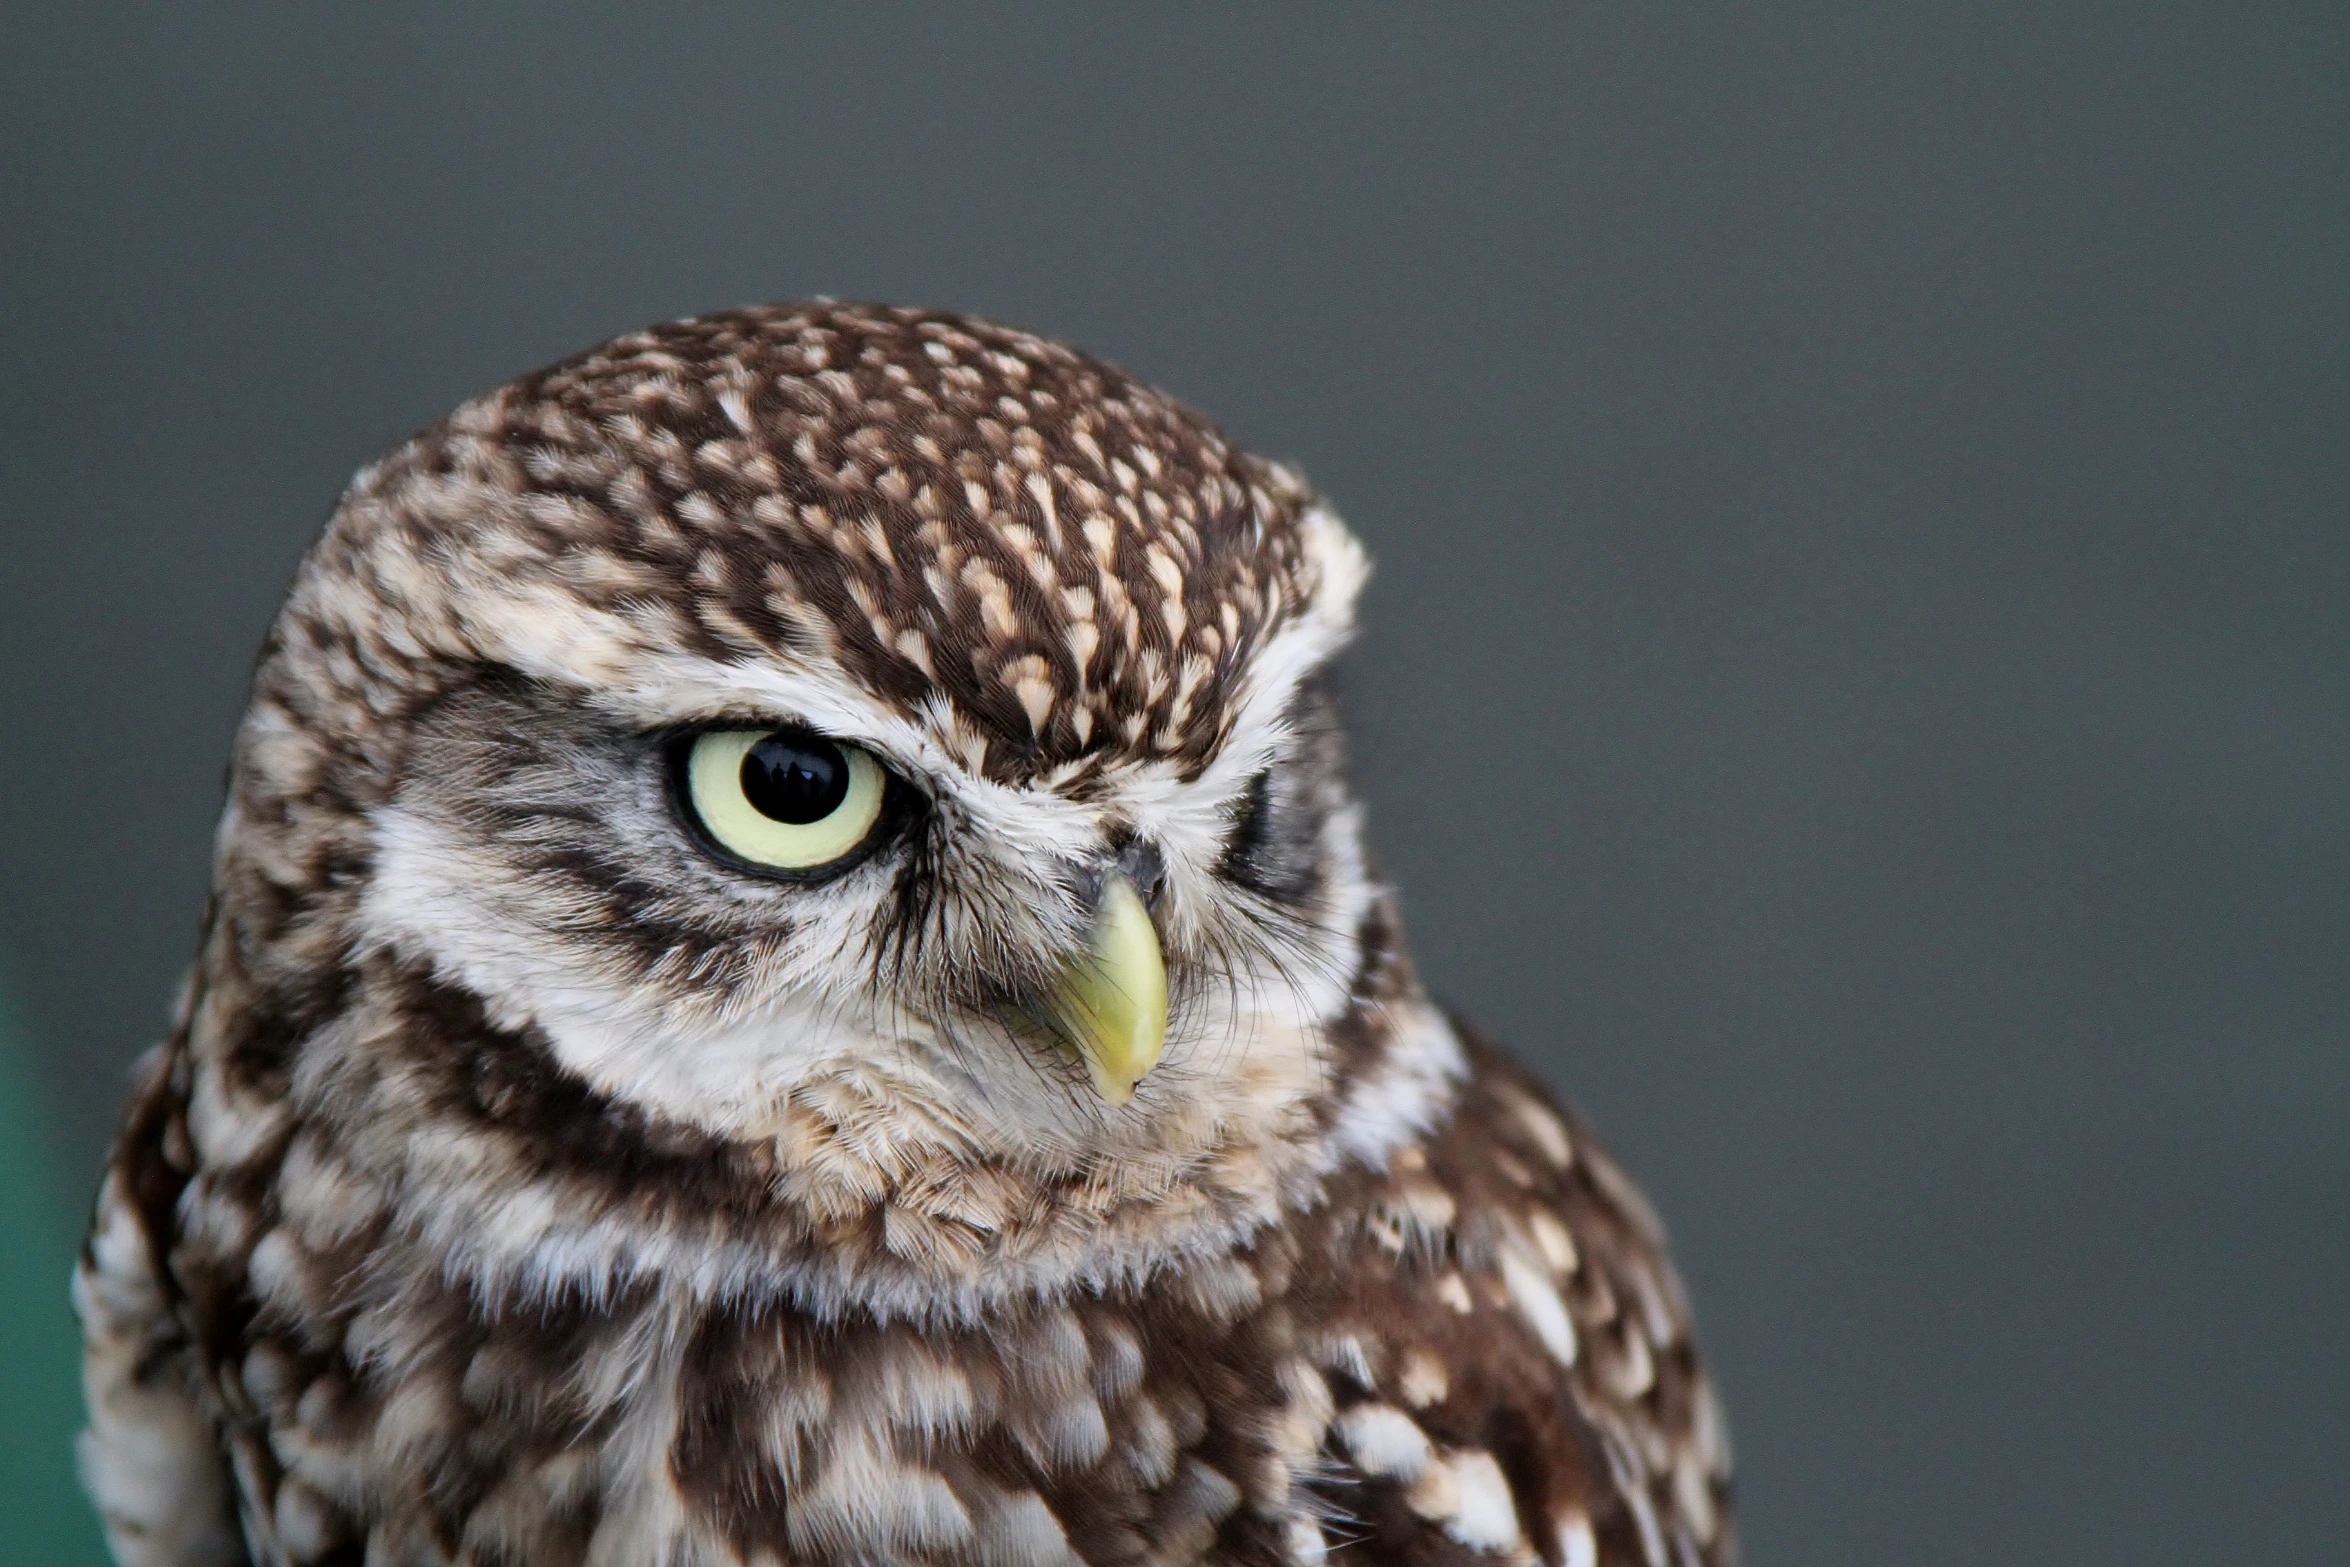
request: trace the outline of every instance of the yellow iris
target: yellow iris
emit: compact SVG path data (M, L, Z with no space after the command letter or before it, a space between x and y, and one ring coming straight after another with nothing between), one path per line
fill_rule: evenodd
M865 750L808 737L800 748L820 765L834 761L845 771L845 787L836 780L837 800L803 788L798 798L815 800L822 813L806 820L788 820L763 810L746 787L746 766L755 750L779 733L771 730L709 730L694 739L685 767L689 803L707 832L723 848L751 863L783 870L813 870L844 857L862 843L881 814L886 778L879 764Z

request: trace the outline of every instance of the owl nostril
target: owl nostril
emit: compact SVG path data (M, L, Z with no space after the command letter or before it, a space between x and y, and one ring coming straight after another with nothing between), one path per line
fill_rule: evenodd
M1134 886L1148 909L1155 913L1165 885L1166 875L1163 855L1156 845L1143 838L1136 837L1127 841L1117 856L1114 869Z

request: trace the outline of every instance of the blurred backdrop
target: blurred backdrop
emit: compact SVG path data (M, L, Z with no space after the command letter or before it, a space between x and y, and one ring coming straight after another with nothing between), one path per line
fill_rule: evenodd
M197 918L223 759L253 650L299 552L354 466L470 393L648 319L819 292L967 308L1074 339L1211 411L1244 443L1303 464L1380 559L1349 684L1360 779L1429 976L1592 1113L1668 1214L1730 1406L1755 1564L2324 1560L2350 1535L2350 615L2350 28L2338 3L2008 7L1253 8L1064 6L5 7L0 65L0 734L0 958L15 1005L1 1084L7 1555L87 1561L93 1534L65 1476L73 1397L63 1276L130 1060L156 1034Z

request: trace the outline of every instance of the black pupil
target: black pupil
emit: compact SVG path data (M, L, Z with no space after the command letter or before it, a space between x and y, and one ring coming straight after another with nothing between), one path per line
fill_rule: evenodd
M746 799L760 814L786 824L810 824L823 820L839 808L849 788L849 767L837 746L813 736L776 733L761 740L748 751L740 768L740 781Z

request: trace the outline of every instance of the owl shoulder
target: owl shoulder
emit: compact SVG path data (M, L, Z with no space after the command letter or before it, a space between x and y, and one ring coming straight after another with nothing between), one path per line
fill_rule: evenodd
M1728 1454L1721 1419L1692 1338L1688 1310L1654 1212L1579 1119L1492 1045L1463 1028L1469 1067L1450 1115L1419 1141L1397 1149L1383 1170L1360 1170L1335 1182L1324 1217L1328 1267L1303 1270L1323 1296L1310 1307L1314 1353L1332 1386L1331 1455L1337 1463L1324 1497L1366 1562L1537 1561L1568 1567L1721 1567L1735 1557L1728 1516Z
M215 1423L205 1409L202 1371L168 1262L177 1227L177 1208L194 1164L187 1144L185 1057L177 1041L156 1048L141 1065L130 1113L110 1159L73 1281L73 1297L83 1336L83 1376L90 1423L79 1441L79 1460L116 1561L127 1567L234 1567L249 1560L237 1520L232 1478Z

